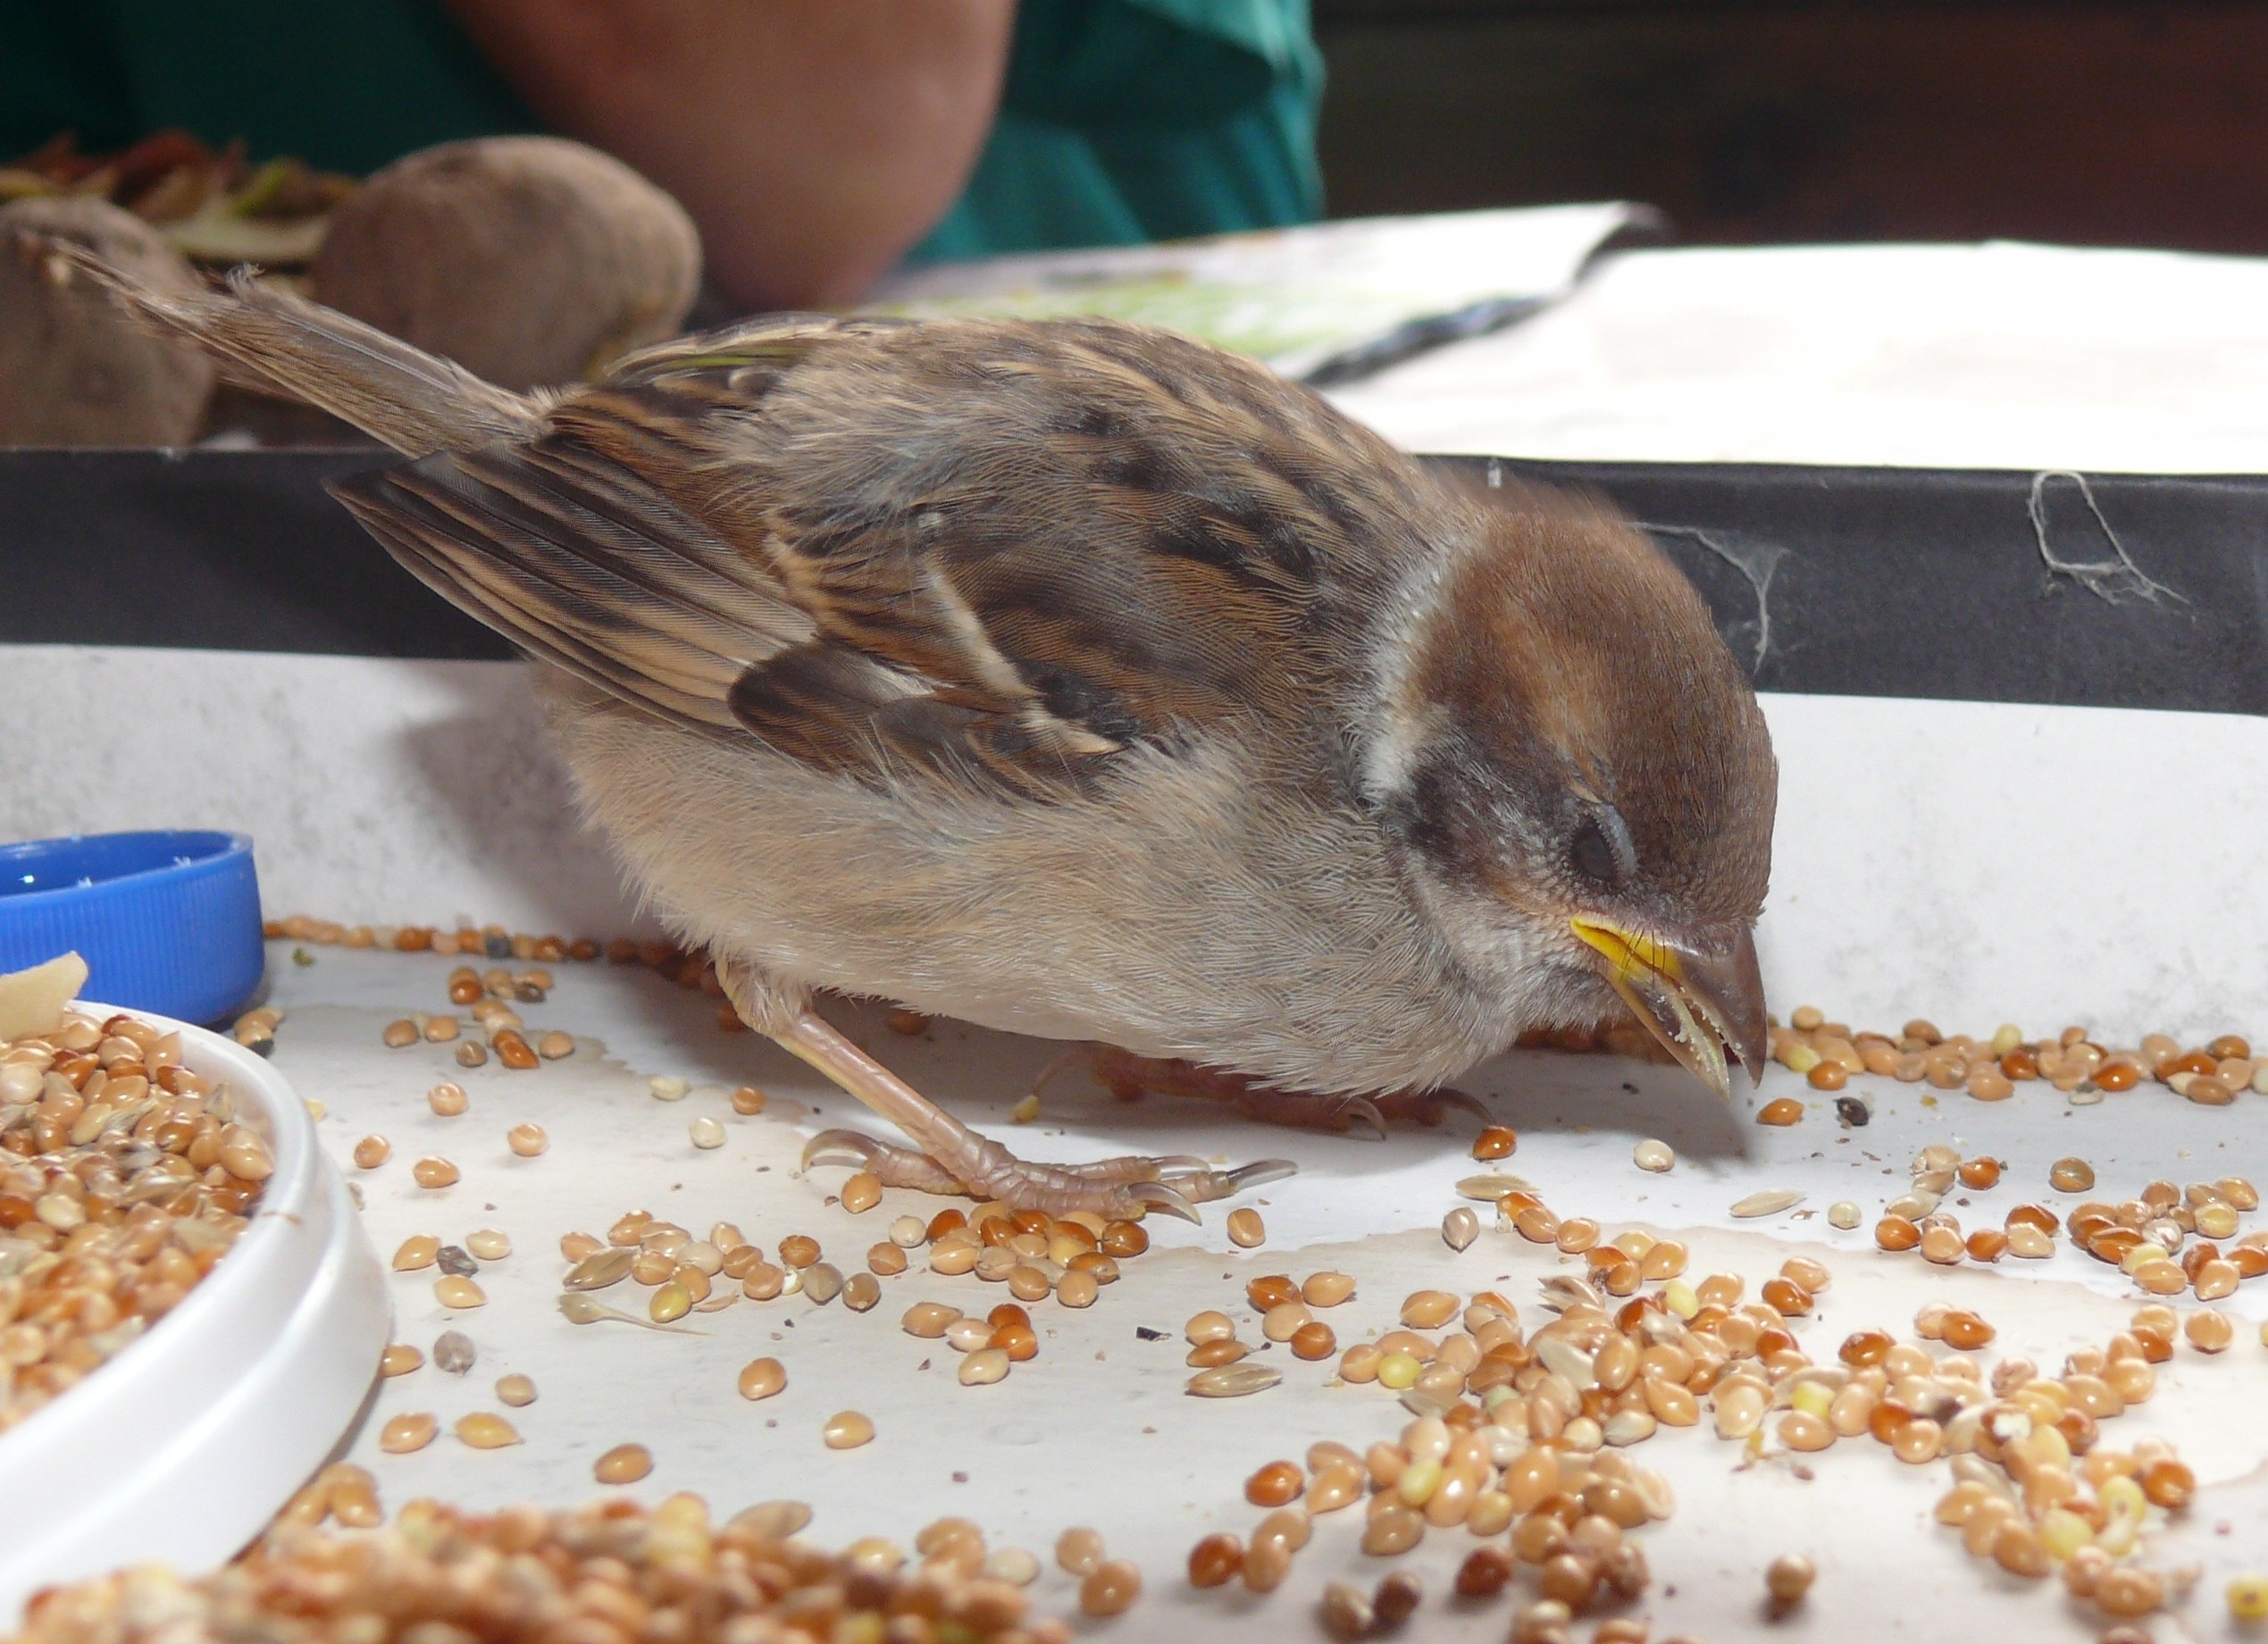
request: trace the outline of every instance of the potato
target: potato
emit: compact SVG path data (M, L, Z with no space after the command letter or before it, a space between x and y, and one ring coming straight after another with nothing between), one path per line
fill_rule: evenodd
M694 224L674 200L619 161L578 143L546 137L511 137L448 144L413 154L382 170L336 209L310 273L317 299L513 390L568 382L590 377L619 354L674 333L697 294L701 254Z
M14 238L23 231L83 244L136 279L162 289L196 291L201 283L187 261L139 218L90 195L23 197L0 208L0 445L91 446L185 444L197 436L213 386L214 367L196 347L145 331L116 302L83 280L58 278L48 260Z

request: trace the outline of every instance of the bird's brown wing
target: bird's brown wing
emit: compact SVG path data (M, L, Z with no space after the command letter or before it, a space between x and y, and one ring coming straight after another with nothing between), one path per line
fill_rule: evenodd
M1371 511L1407 478L1403 460L1313 399L1243 361L1159 334L1099 323L903 323L794 316L651 349L550 409L546 433L528 442L448 454L340 483L341 497L421 576L529 649L643 709L705 730L749 734L819 767L879 780L909 767L1035 796L1076 789L1100 777L1114 753L1238 715L1309 711L1328 655L1318 632L1368 570Z

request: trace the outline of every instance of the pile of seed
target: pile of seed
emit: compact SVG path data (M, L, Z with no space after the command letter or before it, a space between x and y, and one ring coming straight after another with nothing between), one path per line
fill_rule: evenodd
M445 927L352 925L297 915L264 922L266 937L314 944L552 964L566 961L645 967L685 988L721 1000L724 994L710 958L665 940L600 939L509 931L501 925ZM741 1031L743 1026L728 1003L719 1005L718 1025L729 1031Z
M2245 1089L2268 1095L2268 1058L2254 1058L2249 1042L2236 1034L2224 1035L2202 1046L2185 1048L2172 1036L2153 1032L2130 1049L2096 1044L2082 1026L2067 1027L2056 1036L2029 1042L2015 1025L2004 1025L1987 1039L1944 1034L1925 1019L1908 1021L1897 1035L1857 1032L1806 1005L1793 1011L1788 1027L1772 1030L1770 1054L1822 1092L1840 1090L1853 1074L1866 1072L1946 1090L1962 1089L1980 1101L2005 1100L2021 1083L2042 1080L2081 1104L2153 1081L2201 1105L2226 1105Z
M2118 1266L2147 1294L2170 1296L2189 1291L2205 1303L2232 1296L2241 1280L2268 1274L2268 1229L2240 1235L2241 1216L2259 1208L2260 1195L2248 1179L2236 1176L2180 1187L2167 1179L2147 1183L2137 1198L2119 1203L2085 1200L2063 1216L2039 1203L2025 1202L2007 1210L2002 1228L1979 1228L1963 1236L1958 1218L1939 1208L1942 1197L1958 1185L1980 1193L1999 1185L2004 1167L1990 1158L1963 1159L1951 1147L1932 1144L1912 1162L1912 1190L1889 1204L1873 1232L1877 1247L1893 1253L1913 1251L1937 1263L1996 1262L2006 1256L2038 1260L2053 1254L2058 1232L2097 1260ZM2095 1187L2095 1172L2084 1161L2067 1157L2050 1166L2049 1185L2059 1193L2083 1193Z
M672 1495L650 1511L623 1499L556 1514L527 1506L481 1515L421 1500L408 1504L387 1528L349 1536L286 1524L238 1561L194 1581L148 1566L49 1591L34 1600L16 1644L188 1644L255 1638L267 1644L365 1644L379 1639L535 1640L669 1640L680 1644L958 1640L966 1644L1067 1644L1072 1633L1060 1620L1034 1617L1017 1581L992 1573L981 1534L951 1520L917 1563L878 1538L831 1553L796 1537L811 1515L799 1503L766 1503L717 1525L699 1496ZM1030 1580L1037 1561L1021 1553L1008 1573Z
M881 1279L907 1273L913 1252L926 1247L929 1272L1000 1283L1013 1298L975 1319L952 1304L933 1300L916 1302L903 1314L903 1329L918 1338L941 1338L964 1355L957 1377L965 1385L986 1385L1004 1380L1011 1365L1037 1356L1040 1340L1025 1304L1050 1300L1072 1309L1092 1306L1102 1288L1119 1278L1119 1262L1147 1251L1149 1237L1138 1224L1078 1212L1059 1219L987 1201L967 1212L950 1207L928 1219L901 1214L864 1254L864 1270L846 1276L809 1234L790 1233L775 1245L776 1262L732 1224L718 1222L704 1237L640 1210L622 1216L602 1238L582 1231L565 1236L562 1311L578 1323L609 1319L668 1327L689 1313L717 1312L744 1298L765 1303L796 1295L821 1306L837 1300L854 1312L867 1312L882 1299ZM649 1288L644 1319L606 1304L595 1295L627 1279ZM760 1360L742 1372L741 1392L749 1397L768 1397L785 1384L776 1361ZM878 1180L861 1171L845 1180L841 1201L856 1214L872 1208L881 1198Z
M266 1144L254 1129L234 1121L230 1093L183 1065L181 1039L121 1014L102 1020L70 1013L54 1031L0 1043L0 1430L14 1424L86 1377L180 1302L235 1243L273 1165Z
M1744 1280L1728 1273L1686 1282L1684 1246L1634 1229L1600 1245L1586 1226L1573 1241L1590 1262L1590 1279L1559 1274L1544 1281L1545 1305L1556 1315L1524 1336L1515 1306L1498 1293L1414 1292L1401 1304L1401 1329L1347 1348L1337 1363L1342 1380L1386 1387L1413 1416L1394 1443L1312 1445L1301 1464L1274 1459L1247 1479L1246 1499L1268 1512L1247 1541L1223 1531L1201 1539L1189 1556L1192 1585L1272 1590L1323 1514L1365 1502L1364 1551L1385 1556L1407 1551L1432 1531L1460 1527L1484 1540L1460 1567L1460 1597L1493 1598L1529 1568L1536 1593L1515 1615L1513 1639L1555 1644L1590 1607L1634 1597L1646 1586L1644 1555L1627 1535L1672 1509L1667 1485L1623 1453L1669 1427L1710 1426L1756 1456L1772 1438L1781 1451L1806 1455L1868 1437L1909 1466L1946 1460L1955 1477L1938 1519L1962 1528L1971 1550L2028 1578L2063 1570L2067 1587L2115 1619L2148 1613L2167 1598L2169 1577L2130 1562L2147 1510L2183 1511L2196 1485L2170 1447L2147 1439L2123 1452L2099 1444L2101 1423L2148 1399L2180 1329L2200 1353L2226 1347L2233 1328L2210 1309L2179 1325L2170 1308L2147 1306L2104 1349L2072 1353L2056 1378L2013 1355L1987 1371L1974 1357L1996 1334L1977 1313L1936 1303L1915 1318L1915 1336L1955 1350L1940 1355L1878 1329L1849 1335L1830 1363L1813 1363L1795 1333L1832 1278L1820 1262L1794 1257L1745 1304ZM1246 1295L1270 1339L1285 1340L1310 1304L1350 1299L1352 1279L1326 1272L1296 1286L1284 1274L1253 1279ZM1384 1597L1340 1584L1325 1597L1323 1624L1343 1639L1373 1631ZM1192 1363L1233 1362L1243 1350L1228 1315L1207 1311L1187 1321ZM1534 1241L1556 1243L1563 1222L1519 1191L1504 1211ZM1614 1617L1615 1637L1644 1638L1641 1624Z
M543 1003L557 983L548 969L534 968L517 975L498 966L482 974L465 965L450 971L447 986L451 1004L464 1007L482 1037L461 1038L466 1025L453 1014L418 1013L389 1021L381 1031L381 1040L389 1048L404 1049L420 1043L456 1043L455 1060L465 1068L484 1066L492 1053L507 1069L525 1071L575 1053L573 1036L555 1028L531 1038L526 1024L512 1005Z

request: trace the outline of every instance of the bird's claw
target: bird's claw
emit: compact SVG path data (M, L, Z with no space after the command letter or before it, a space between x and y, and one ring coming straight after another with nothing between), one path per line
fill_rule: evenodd
M1141 1204L1146 1212L1170 1216L1201 1226L1201 1218L1187 1197L1172 1186L1161 1180L1123 1184L1116 1191Z
M1285 1160L1264 1160L1219 1172L1194 1155L1126 1156L1067 1166L1022 1162L997 1142L981 1141L962 1157L958 1150L946 1160L849 1129L832 1129L810 1137L802 1153L803 1168L835 1163L873 1172L884 1185L940 1194L995 1198L1015 1209L1034 1208L1059 1216L1080 1209L1111 1217L1136 1217L1154 1212L1201 1224L1195 1205L1293 1174L1296 1167Z

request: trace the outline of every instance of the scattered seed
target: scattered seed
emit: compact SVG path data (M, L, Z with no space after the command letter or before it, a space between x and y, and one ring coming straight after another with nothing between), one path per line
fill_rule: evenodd
M389 1345L381 1355L380 1375L384 1378L392 1378L415 1371L425 1362L423 1354L413 1346L397 1343Z
M531 1123L523 1123L512 1127L506 1133L507 1145L515 1155L525 1157L539 1156L548 1149L548 1135L540 1126Z
M1067 1573L1083 1577L1092 1573L1100 1567L1105 1557L1104 1541L1099 1532L1088 1527L1075 1526L1061 1532L1053 1549L1057 1564Z
M755 1086L744 1086L734 1089L731 1095L730 1103L734 1113L744 1116L751 1116L764 1112L767 1099L765 1092Z
M439 1241L431 1235L415 1235L405 1239L394 1254L391 1265L396 1271L418 1271L434 1264L438 1259Z
M654 1076L649 1079L649 1091L656 1100L673 1102L683 1099L690 1091L690 1083L684 1078L674 1076Z
M868 1171L858 1171L847 1178L840 1191L839 1198L842 1208L851 1213L860 1213L872 1208L879 1202L882 1192L882 1183L877 1176Z
M726 1140L726 1133L721 1123L712 1116L703 1115L693 1120L689 1127L689 1135L693 1145L698 1148L707 1150L721 1147Z
M961 1359L957 1373L958 1381L965 1386L988 1385L999 1382L1008 1375L1011 1362L1008 1352L1000 1347L986 1346L971 1351Z
M861 1447L873 1439L875 1430L872 1420L858 1411L843 1411L829 1418L823 1427L821 1437L828 1448L840 1450Z
M389 1419L381 1428L379 1441L381 1450L389 1454L405 1454L420 1450L429 1444L438 1432L438 1421L431 1413L418 1413L399 1414Z
M741 1396L752 1401L769 1397L782 1391L786 1384L784 1367L778 1359L760 1356L749 1363L738 1373L737 1385Z
M461 1177L458 1168L444 1158L428 1157L418 1161L413 1168L414 1178L420 1187L431 1189L445 1188L457 1182Z
M468 1110L469 1099L464 1087L451 1081L435 1085L428 1093L428 1105L436 1115L445 1117L459 1116Z
M531 1379L524 1374L515 1372L498 1378L495 1389L499 1401L510 1407L523 1407L533 1403L537 1397L537 1388Z
M1204 1370L1188 1379L1184 1390L1191 1395L1207 1397L1236 1397L1256 1393L1277 1385L1282 1380L1281 1372L1258 1364L1240 1363Z
M509 1422L499 1415L488 1412L474 1412L461 1417L456 1424L455 1430L460 1440L473 1448L490 1449L509 1447L522 1442L521 1436Z
M625 1443L609 1449L598 1458L593 1467L593 1475L598 1483L613 1485L632 1483L645 1479L652 1471L652 1456L645 1447L633 1443Z
M352 1153L353 1162L359 1168L366 1170L375 1169L386 1162L391 1153L391 1144L382 1136L370 1135L363 1137L356 1145Z
M1469 1247L1478 1237L1479 1224L1477 1215L1470 1209L1460 1206L1447 1212L1442 1224L1442 1237L1451 1249L1460 1252Z
M1633 1152L1634 1163L1642 1170L1656 1173L1668 1172L1676 1164L1676 1155L1670 1145L1658 1139L1647 1138L1636 1143Z
M504 1259L511 1254L512 1245L509 1237L498 1229L483 1229L466 1235L465 1245L470 1253L483 1261L496 1261Z
M1788 1097L1780 1097L1769 1102L1757 1112L1756 1122L1762 1126L1785 1127L1795 1125L1804 1116L1802 1103Z
M485 1294L474 1280L467 1277L449 1275L436 1280L434 1287L435 1298L444 1307L460 1310L476 1308L485 1304Z
M387 1024L381 1033L382 1044L390 1048L403 1048L417 1043L421 1036L421 1030L415 1022L406 1019L398 1019Z
M479 1271L479 1264L464 1248L455 1245L443 1245L439 1247L436 1257L436 1263L444 1274L470 1279Z
M448 1373L462 1376L468 1372L476 1361L476 1348L469 1338L457 1330L447 1330L438 1337L434 1344L432 1360L436 1368Z
M1192 1548L1188 1561L1188 1574L1191 1586L1201 1589L1218 1588L1240 1575L1245 1557L1243 1543L1234 1533L1214 1532L1201 1539Z
M1517 1137L1514 1131L1503 1126L1490 1125L1483 1128L1472 1145L1471 1156L1477 1161L1493 1161L1511 1155L1517 1149Z
M1805 1195L1801 1191L1779 1189L1761 1191L1743 1197L1730 1207L1730 1215L1739 1219L1753 1219L1779 1213L1799 1204Z
M2049 1175L2050 1185L2057 1191L2071 1193L2084 1192L2093 1187L2096 1180L2095 1171L2086 1162L2075 1157L2066 1157L2058 1160L2051 1166Z
M1804 1600L1816 1580L1816 1569L1812 1560L1803 1555L1788 1554L1775 1558L1768 1567L1765 1576L1767 1593L1774 1608L1791 1608Z
M1255 1248L1265 1241L1266 1232L1263 1220L1256 1210L1246 1207L1231 1212L1226 1220L1226 1229L1231 1242L1241 1248Z
M1531 1192L1531 1185L1524 1178L1514 1175L1494 1173L1467 1177L1459 1180L1454 1188L1460 1196L1482 1203L1497 1204L1508 1194Z
M1140 1595L1142 1584L1138 1569L1125 1560L1107 1560L1083 1580L1078 1596L1081 1611L1093 1617L1118 1615L1132 1606Z

